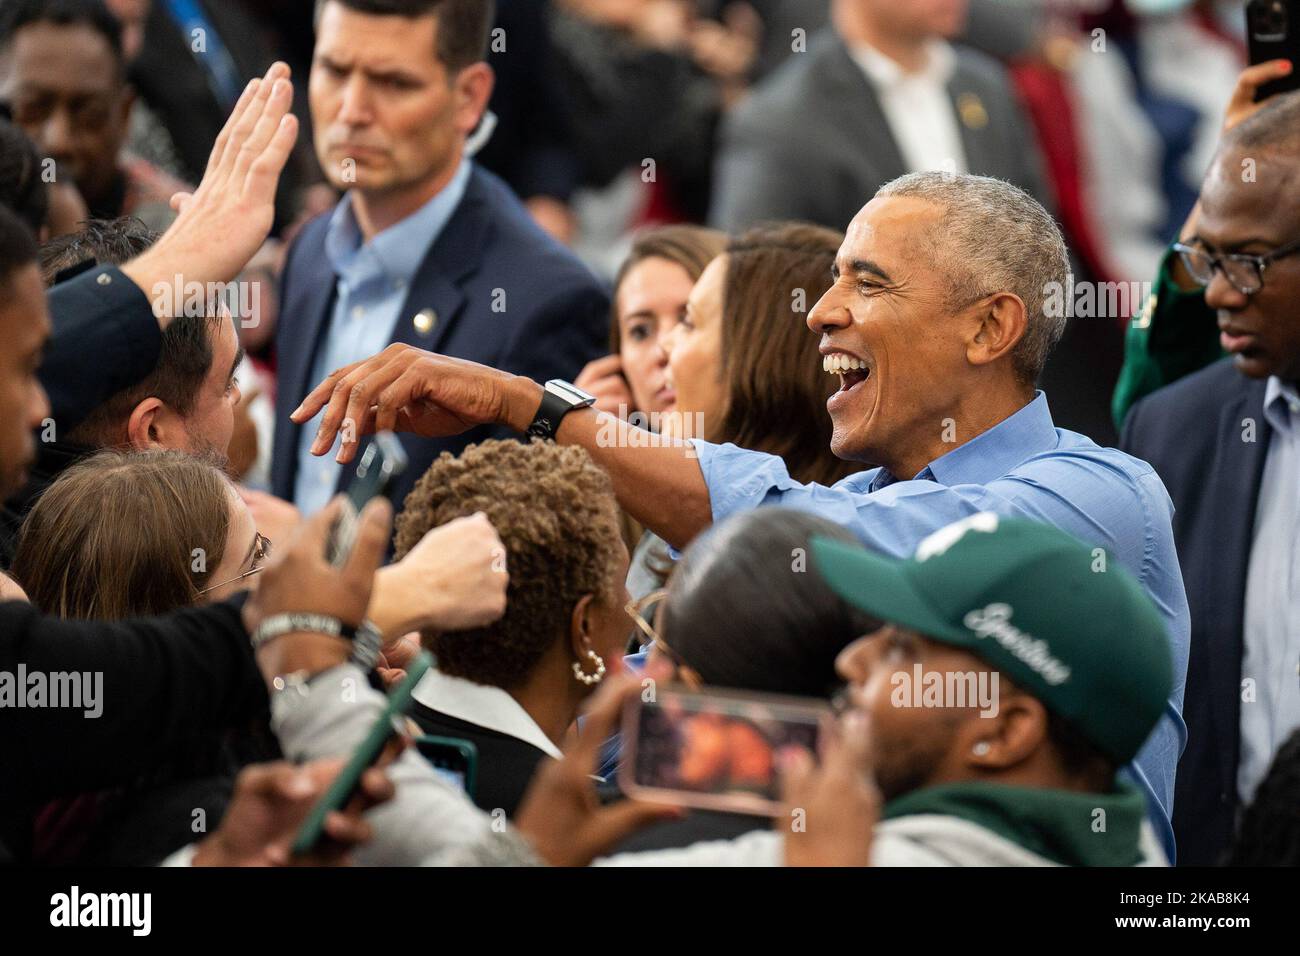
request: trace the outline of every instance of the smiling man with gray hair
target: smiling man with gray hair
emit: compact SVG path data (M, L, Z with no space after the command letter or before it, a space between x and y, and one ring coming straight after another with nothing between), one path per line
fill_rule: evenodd
M982 510L1052 524L1090 544L1098 574L1115 562L1131 573L1155 602L1170 635L1174 679L1165 714L1129 769L1146 792L1150 815L1171 859L1173 774L1187 734L1180 715L1189 633L1188 607L1173 541L1170 497L1150 465L1054 425L1045 396L1034 384L1063 324L1043 307L1051 282L1065 282L1068 268L1061 233L1047 212L1022 190L995 179L945 173L918 173L887 183L852 221L836 258L834 283L807 315L808 329L819 336L824 369L841 385L826 403L833 424L832 449L839 457L876 466L829 487L797 483L779 457L704 441L648 443L629 426L596 411L567 382L542 384L479 365L398 345L327 377L293 414L303 424L324 409L313 451L325 455L348 420L359 427L343 431L342 460L352 460L360 433L389 427L440 436L488 422L582 446L611 474L620 503L632 516L679 548L712 522L744 509L779 503L812 511L851 529L871 550L898 557L910 554L929 533Z

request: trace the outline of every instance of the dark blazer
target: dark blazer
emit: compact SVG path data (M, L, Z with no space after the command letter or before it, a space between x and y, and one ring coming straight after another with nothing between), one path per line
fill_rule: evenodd
M810 40L807 52L790 57L729 114L721 133L710 222L733 231L766 220L804 220L842 231L882 185L906 172L904 160L888 124L875 89L838 35L828 29ZM955 107L973 95L983 107L985 122L964 122L958 109L958 122L969 171L1010 181L1046 204L1037 146L1003 67L985 55L958 45L954 73L947 86Z
M585 363L606 352L609 298L602 284L568 251L542 232L507 186L492 173L474 167L463 198L419 268L389 341L475 361L538 380L575 378ZM311 378L315 357L329 326L335 300L336 279L325 250L328 214L307 225L289 253L283 277L283 299L276 336L278 367L275 434L271 468L273 493L285 499L293 499L300 429L287 416L317 383ZM456 437L441 439L400 436L411 463L393 488L397 506L441 451L459 452L468 444L509 433L482 426ZM433 326L423 333L414 324L415 315L432 309ZM345 468L340 478L340 490L350 481L351 471ZM504 310L492 310L504 294Z
M437 711L417 701L413 701L408 715L426 734L466 740L474 744L478 752L476 783L472 799L478 807L488 813L498 809L503 810L508 818L514 817L536 769L549 755L526 741Z
M1174 502L1173 530L1188 599L1192 625L1183 714L1189 738L1177 770L1173 821L1180 864L1213 865L1231 841L1238 807L1237 790L1245 590L1258 494L1271 434L1264 416L1265 381L1245 378L1225 359L1156 392L1134 406L1126 418L1119 448L1152 464Z

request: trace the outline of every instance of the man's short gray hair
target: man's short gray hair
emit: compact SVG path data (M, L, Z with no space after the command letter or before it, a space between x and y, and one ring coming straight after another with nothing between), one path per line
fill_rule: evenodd
M907 174L886 184L877 192L876 197L914 197L942 206L946 214L932 244L936 267L950 278L953 308L961 308L996 292L1012 292L1024 302L1027 313L1026 332L1010 356L1019 378L1030 386L1036 382L1050 353L1064 332L1067 310L1044 308L1048 296L1069 294L1070 268L1067 250L1060 228L1042 205L1020 188L996 178L936 171Z

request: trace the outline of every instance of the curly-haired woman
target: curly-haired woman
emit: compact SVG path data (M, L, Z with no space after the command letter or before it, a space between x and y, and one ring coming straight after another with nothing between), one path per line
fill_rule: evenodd
M427 734L470 740L477 747L479 759L474 800L482 809L513 815L539 762L560 755L560 747L583 702L606 673L617 668L634 624L626 614L628 553L620 532L619 514L609 477L579 448L540 442L488 441L468 447L457 458L446 453L432 464L408 496L396 523L395 554L399 560L431 529L463 516L484 512L504 544L509 578L504 616L493 624L467 631L422 633L422 643L436 656L439 666L417 685L411 716Z

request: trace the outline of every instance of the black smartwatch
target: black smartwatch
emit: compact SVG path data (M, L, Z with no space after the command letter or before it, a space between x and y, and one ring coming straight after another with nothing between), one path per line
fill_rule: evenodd
M529 436L542 439L554 439L563 417L574 409L589 407L595 403L595 397L578 388L572 384L558 379L552 379L545 384L542 400L536 415L526 431Z

